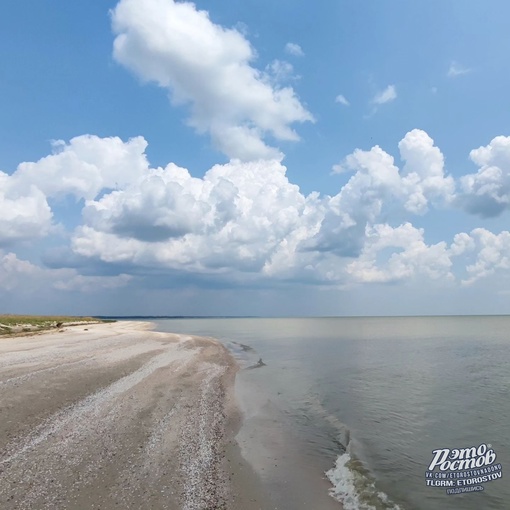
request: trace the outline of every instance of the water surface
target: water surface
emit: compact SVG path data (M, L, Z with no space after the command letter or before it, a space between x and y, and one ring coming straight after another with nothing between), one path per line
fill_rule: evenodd
M509 403L510 317L482 317L243 319L185 319L156 321L159 330L210 336L220 339L248 366L262 358L266 366L239 372L237 385L252 427L245 430L246 451L265 476L273 491L288 495L289 487L305 477L319 477L326 471L346 509L461 510L498 510L510 507L510 489L502 479L486 483L483 492L447 496L445 489L425 486L425 471L432 458L432 450L439 448L462 448L490 442L503 468L503 478L510 459ZM260 446L257 459L252 445L258 441ZM279 464L269 468L270 454ZM317 490L327 491L327 486L317 483ZM297 473L286 480L283 474ZM240 343L253 349L241 348Z

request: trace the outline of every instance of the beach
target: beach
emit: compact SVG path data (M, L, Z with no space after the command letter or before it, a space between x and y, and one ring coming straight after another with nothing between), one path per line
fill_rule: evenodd
M509 361L508 317L393 318L157 319L152 323L125 320L109 324L84 324L21 337L0 337L0 509L153 509L300 510L416 510L500 510L510 500L510 490L499 478L486 483L482 492L452 495L426 482L425 474L435 448L489 444L504 472L510 458L508 434L507 369Z
M124 321L110 324L79 325L32 336L0 338L0 508L5 509L108 509L112 508L197 509L264 509L273 507L264 497L257 475L243 458L235 438L241 424L241 415L235 400L234 383L238 365L223 344L212 339L152 331L149 323Z

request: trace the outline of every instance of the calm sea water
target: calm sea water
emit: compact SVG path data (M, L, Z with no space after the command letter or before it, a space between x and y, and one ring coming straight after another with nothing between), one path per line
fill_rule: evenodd
M241 371L237 377L247 416L253 418L253 427L244 436L253 443L247 450L256 465L258 455L262 465L275 493L285 488L282 473L291 470L305 472L318 479L326 472L333 496L342 501L346 510L385 509L420 510L493 510L510 508L510 486L505 479L510 468L510 317L490 317L363 318L243 319L197 319L156 321L159 330L215 337L223 341L247 368L262 358L266 366ZM482 492L447 496L445 488L426 486L425 473L436 449L478 446L483 443L491 445L503 470L503 478L484 483ZM267 469L269 454L278 459L272 471ZM253 444L258 440L262 446L254 451Z

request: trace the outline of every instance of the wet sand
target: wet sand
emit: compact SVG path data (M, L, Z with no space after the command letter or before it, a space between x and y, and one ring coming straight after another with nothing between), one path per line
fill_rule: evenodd
M236 397L243 413L242 425L236 436L243 457L255 471L262 483L266 496L271 498L272 508L279 510L299 510L303 509L324 510L341 510L343 507L341 503L329 495L332 485L325 473L332 466L334 459L326 457L323 452L311 451L309 445L296 435L286 413L255 383L253 371L241 371L236 378ZM263 366L259 375L263 376Z
M153 332L148 323L132 322L78 326L63 331L18 338L0 338L0 509L182 509L186 510L219 509L267 509L275 507L263 496L263 490L252 468L243 459L235 438L240 426L240 415L234 399L234 383L237 365L224 346L214 340L188 336Z

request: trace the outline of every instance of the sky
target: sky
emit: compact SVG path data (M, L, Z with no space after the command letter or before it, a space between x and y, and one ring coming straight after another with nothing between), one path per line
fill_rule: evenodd
M38 0L5 0L0 8L0 313L53 313L91 315L244 315L283 316L482 314L510 314L510 129L509 4L506 0L476 1L452 0L266 1L179 2L171 0Z

